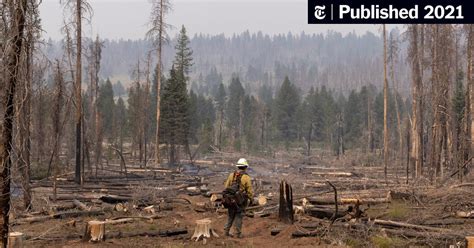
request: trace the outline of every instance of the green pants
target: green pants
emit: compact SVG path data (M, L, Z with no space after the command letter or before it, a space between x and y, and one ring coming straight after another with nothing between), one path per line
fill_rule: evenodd
M229 232L231 228L233 223L235 222L235 226L236 232L237 235L241 234L242 226L242 221L244 212L240 209L230 208L228 210L228 220L224 228L225 232Z

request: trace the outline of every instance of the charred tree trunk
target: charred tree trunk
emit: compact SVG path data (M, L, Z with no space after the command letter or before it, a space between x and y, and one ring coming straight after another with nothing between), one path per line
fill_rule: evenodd
M287 182L283 180L280 184L280 193L279 214L279 221L289 224L293 224L294 219L293 206L293 200L292 189L291 185L287 184Z
M81 168L81 158L82 130L82 89L81 85L82 81L82 17L82 0L76 0L76 21L76 58L75 89L75 95L76 117L76 138L75 161L75 182L78 184L82 184L82 180L83 178Z
M384 173L385 181L387 181L387 173L388 159L389 153L388 155L389 144L388 123L387 119L388 107L388 90L387 69L387 46L386 31L386 27L384 23L383 25L383 29L384 49L384 91L384 125L384 157Z
M13 129L13 123L15 112L14 97L19 80L19 63L23 48L25 22L28 6L28 0L22 0L12 7L11 20L11 28L8 35L11 35L10 43L5 55L6 63L6 75L4 88L5 98L1 103L4 110L3 123L0 127L1 134L0 139L0 163L1 167L0 182L1 191L0 200L0 211L2 216L0 228L0 234L4 248L8 245L9 222L10 200L10 183L11 179L10 172L12 162L11 158L13 146L12 148L13 139L12 135Z

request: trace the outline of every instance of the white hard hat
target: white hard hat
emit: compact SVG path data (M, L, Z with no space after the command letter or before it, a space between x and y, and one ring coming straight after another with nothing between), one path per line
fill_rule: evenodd
M249 165L246 159L244 158L240 158L237 163L236 166L240 168L241 167L248 167Z

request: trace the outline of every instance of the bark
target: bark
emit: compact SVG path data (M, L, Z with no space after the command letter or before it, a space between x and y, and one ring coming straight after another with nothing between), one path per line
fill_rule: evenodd
M470 113L469 117L471 122L467 125L468 129L466 133L470 138L470 142L466 146L468 155L465 157L466 161L470 155L471 157L474 150L474 117L472 116L474 113L474 86L473 63L473 58L474 36L474 32L473 25L469 23L468 29L469 27L468 36L468 42L467 57L468 69L467 76L469 91L469 107Z
M1 191L0 202L0 211L2 218L0 225L0 232L2 243L5 248L8 244L9 222L10 200L10 171L12 163L11 157L13 146L12 148L13 139L12 135L13 129L13 123L15 112L14 97L19 80L19 62L23 47L25 23L25 18L28 6L27 0L23 0L14 6L11 18L11 30L9 34L11 35L11 44L5 55L6 61L6 71L5 86L4 90L6 99L2 101L4 111L3 124L0 128L1 133L0 140L0 163L1 167L0 182Z
M279 215L279 219L280 221L288 224L292 224L294 220L293 205L293 197L292 188L286 181L282 181L280 184L280 194Z
M384 137L383 143L384 151L384 177L386 181L387 179L387 173L388 159L389 143L387 115L388 111L388 90L387 69L387 46L386 31L386 27L384 23L383 25L383 29L384 49L384 93Z
M160 147L159 149L160 141L159 129L160 125L160 106L161 100L160 102L161 96L160 97L161 87L162 65L162 48L164 28L164 0L160 0L160 11L158 32L158 36L157 59L158 59L157 64L157 87L156 91L157 93L156 98L157 96L156 111L156 123L155 146L155 162L156 166L160 166Z
M412 131L411 144L412 142L411 157L411 161L413 165L415 176L417 178L421 177L423 168L423 116L422 105L423 101L422 84L422 70L421 65L422 55L420 59L420 52L418 48L419 36L419 27L417 23L409 27L410 43L410 61L412 72Z
M82 134L81 130L82 126L82 95L81 97L82 89L81 85L82 81L82 0L76 0L76 7L75 11L76 17L76 63L75 84L74 82L75 90L75 94L76 116L76 138L75 161L75 182L78 184L82 184L82 180L83 178L81 168L81 154Z

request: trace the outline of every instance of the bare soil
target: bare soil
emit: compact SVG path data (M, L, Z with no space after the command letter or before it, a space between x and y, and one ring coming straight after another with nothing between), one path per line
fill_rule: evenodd
M143 178L155 177L157 180L142 180L141 184L130 179L117 180L125 184L129 183L131 187L110 187L97 181L85 183L85 186L97 186L100 190L94 189L72 190L71 176L66 176L60 184L58 194L80 196L126 192L132 197L133 201L126 203L127 212L110 211L103 216L82 217L50 220L26 224L12 225L11 230L24 233L27 237L25 243L27 247L273 247L406 247L411 246L430 247L442 247L465 241L461 239L447 239L436 236L410 237L403 235L394 235L390 230L409 230L411 229L385 227L374 225L371 220L380 219L433 227L446 228L462 236L474 234L474 218L459 219L454 216L457 211L474 211L474 186L456 187L451 185L461 184L457 178L451 179L443 186L432 180L420 180L415 184L410 177L407 185L405 167L394 165L389 168L389 175L385 183L379 157L375 156L371 158L353 153L339 160L328 153L318 151L319 155L308 158L297 152L275 154L274 158L249 157L252 169L248 172L255 182L256 195L261 194L267 196L269 200L267 206L271 215L264 217L244 217L243 239L224 237L223 228L227 218L225 211L208 208L204 209L196 207L197 203L210 203L209 197L202 195L193 195L184 188L172 190L158 188L178 186L181 181L203 182L211 192L221 192L227 174L233 171L232 161L238 158L240 154L221 154L196 162L198 167L191 166L179 168L180 172L158 174L147 171L130 173ZM361 206L367 216L360 220L339 219L331 226L329 220L322 220L306 214L298 214L294 225L285 225L278 221L278 208L269 208L278 204L278 185L281 180L285 180L293 186L295 205L301 205L301 199L308 196L325 197L334 197L331 188L324 184L326 180L330 181L337 187L339 198L344 197L353 198L386 197L389 190L408 193L416 197L410 200L405 199L393 200L389 203ZM188 234L169 237L140 237L111 239L98 243L91 243L78 238L68 239L67 234L83 235L88 220L103 220L121 216L148 216L138 204L145 198L159 206L165 203L173 210L156 210L160 218L152 220L137 220L130 223L107 225L106 232L122 232L166 230L176 228L187 228ZM52 195L51 180L34 181L34 205L29 216L45 215L52 203L50 196ZM212 225L220 237L197 241L191 240L196 220L207 218L212 219ZM303 226L318 224L327 230L326 235L311 237L291 238L294 232L312 232ZM12 219L19 219L24 212L19 197L14 200ZM313 175L314 171L319 172L351 172L354 176L346 177ZM94 209L100 209L103 205L99 199L81 201ZM99 175L104 177L121 176L112 172L101 171ZM184 198L191 202L176 200L166 202L166 198ZM282 229L278 235L272 236L270 232L276 228ZM464 183L474 181L472 176L464 179ZM348 207L340 205L340 211L345 211ZM63 204L71 201L64 200L55 204ZM75 225L65 224L75 219ZM110 170L116 170L116 166L110 165ZM129 169L138 167L129 165ZM152 185L156 188L146 187Z

